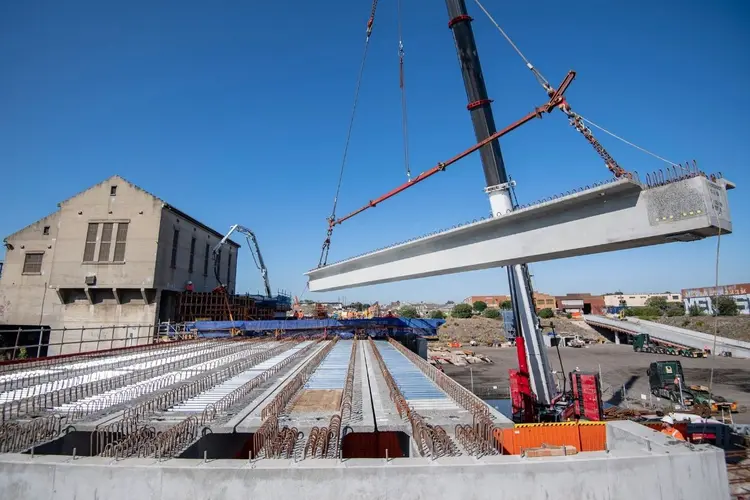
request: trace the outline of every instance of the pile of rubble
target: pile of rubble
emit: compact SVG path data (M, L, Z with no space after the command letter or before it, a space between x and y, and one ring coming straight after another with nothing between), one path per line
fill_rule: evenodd
M440 365L451 364L457 366L465 366L468 364L493 363L492 359L482 354L469 350L452 350L448 348L436 346L428 350L428 358L431 364Z

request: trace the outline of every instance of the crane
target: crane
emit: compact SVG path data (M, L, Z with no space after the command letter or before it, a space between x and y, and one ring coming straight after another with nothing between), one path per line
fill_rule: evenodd
M226 235L213 247L212 252L215 264L215 271L217 279L221 286L220 274L216 264L218 264L216 257L221 248L234 232L238 232L242 234L246 237L250 251L256 266L260 270L261 276L264 282L265 292L265 297L272 297L272 293L267 271L256 236L251 230L241 225L236 224L231 226Z

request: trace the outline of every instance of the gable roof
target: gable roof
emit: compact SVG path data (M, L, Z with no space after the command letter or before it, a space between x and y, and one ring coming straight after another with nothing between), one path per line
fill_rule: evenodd
M41 222L51 218L59 212L59 209L31 223L16 231L5 237L2 241L7 242L7 240L16 236L25 231L33 226L38 224Z
M42 220L51 216L58 212L59 208L92 189L101 185L113 182L124 183L136 190L140 191L151 197L161 203L163 208L168 210L195 225L221 239L224 235L195 219L184 212L172 206L162 199L146 190L136 185L119 175L112 175L106 179L83 190L73 195L58 203L58 210L42 219L36 221L13 233L5 238L6 240L16 235ZM240 245L232 240L227 240L227 243L239 249Z

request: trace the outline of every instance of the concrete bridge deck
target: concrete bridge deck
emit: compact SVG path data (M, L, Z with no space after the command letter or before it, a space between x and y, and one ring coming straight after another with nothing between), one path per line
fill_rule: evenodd
M657 323L636 318L628 317L626 321L595 315L585 315L584 319L589 325L631 335L647 334L656 339L698 349L713 348L713 335L677 327ZM750 343L724 337L717 337L716 348L716 354L730 353L732 357L745 358L750 358Z

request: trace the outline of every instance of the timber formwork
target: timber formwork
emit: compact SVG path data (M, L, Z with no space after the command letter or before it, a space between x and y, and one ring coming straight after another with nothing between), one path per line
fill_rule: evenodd
M252 297L244 295L226 295L221 291L207 293L197 292L184 292L179 295L177 313L178 322L190 322L202 320L213 321L230 321L230 312L233 320L242 321L265 320L274 319L275 307L259 306Z

